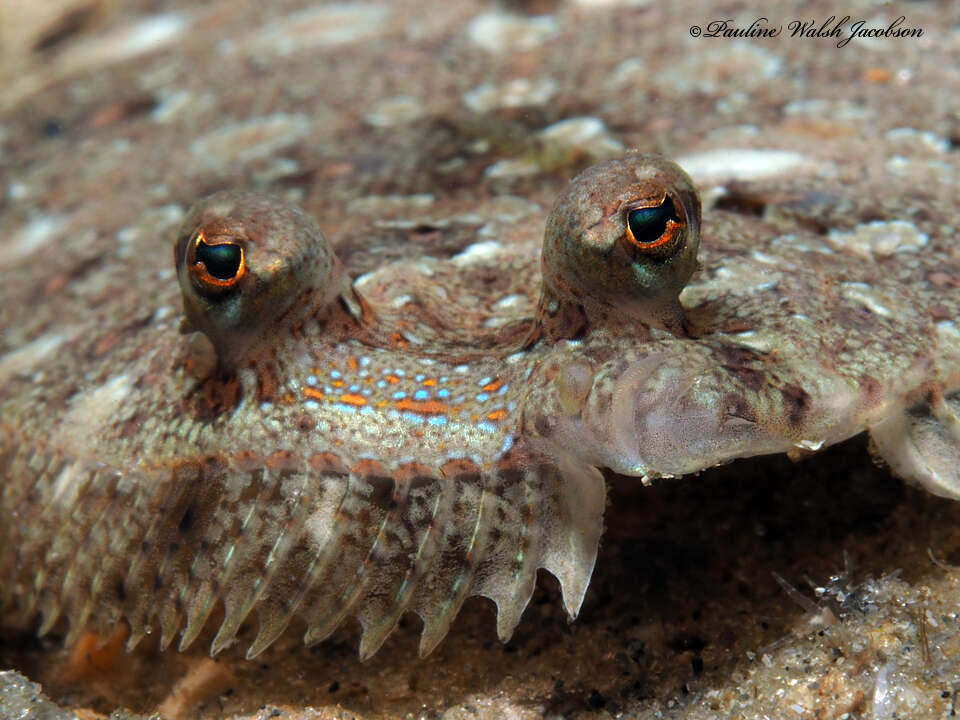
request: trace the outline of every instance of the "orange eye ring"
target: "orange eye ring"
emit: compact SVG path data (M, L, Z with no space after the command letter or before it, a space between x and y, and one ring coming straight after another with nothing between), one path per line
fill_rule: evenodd
M217 242L209 242L201 229L191 243L188 255L188 264L189 272L198 290L209 294L217 294L234 288L246 274L245 252L242 245L231 238L216 238Z
M685 228L685 224L677 212L673 200L665 194L659 204L651 205L646 204L627 206L624 210L625 237L633 251L645 254L662 255L671 253L677 243L679 233Z
M656 250L670 244L675 238L677 234L684 226L673 220L668 220L664 231L658 239L652 242L641 242L636 239L628 223L626 233L628 240L634 248L644 253Z

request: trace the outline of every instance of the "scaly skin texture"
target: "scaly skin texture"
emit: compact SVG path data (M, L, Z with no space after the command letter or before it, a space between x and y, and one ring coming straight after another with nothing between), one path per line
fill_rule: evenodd
M375 653L406 611L423 618L422 654L436 647L468 595L484 595L497 603L499 636L509 638L532 593L538 567L558 577L567 611L575 617L593 570L606 494L599 467L646 479L684 475L745 455L816 450L869 428L879 452L898 473L945 496L958 497L960 345L952 319L960 314L959 268L940 252L914 248L870 260L819 241L726 232L702 259L703 268L679 294L695 267L701 209L691 181L678 167L656 156L632 154L589 169L573 180L550 213L543 257L544 289L535 288L536 257L466 253L432 266L428 282L402 262L351 284L314 220L283 202L248 193L220 193L199 204L185 218L174 244L186 319L132 283L99 306L65 307L64 318L0 360L0 462L6 479L0 504L0 598L7 618L48 631L65 619L70 643L86 627L105 633L120 620L129 624L131 648L149 631L184 649L196 638L220 602L224 614L211 651L225 647L252 612L260 621L250 658L268 646L297 615L307 623L306 643L321 641L352 615L362 624L361 657ZM444 306L442 294L464 297L489 270L514 276L529 301L465 310ZM97 284L109 272L138 273L133 257L62 282ZM630 219L637 209L658 213L651 236ZM45 435L39 425L53 416L59 424ZM210 259L219 244L226 261Z

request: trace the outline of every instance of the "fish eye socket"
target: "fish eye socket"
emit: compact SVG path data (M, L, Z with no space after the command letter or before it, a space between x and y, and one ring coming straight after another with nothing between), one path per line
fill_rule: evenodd
M627 215L626 232L627 238L632 246L639 251L644 252L662 248L670 243L674 238L678 229L682 226L682 222L678 216L673 201L666 195L660 205L651 207L636 207L628 210Z
M234 287L245 274L245 258L242 246L234 242L226 242L209 244L201 231L196 237L192 246L190 270L201 291L218 292Z

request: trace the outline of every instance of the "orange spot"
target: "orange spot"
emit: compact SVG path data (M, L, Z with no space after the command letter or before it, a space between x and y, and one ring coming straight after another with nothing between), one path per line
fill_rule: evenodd
M504 409L498 409L487 414L487 419L494 421L498 421L504 419L507 415L507 411Z
M122 658L126 657L123 649L128 633L126 625L121 623L114 631L106 642L95 633L83 633L70 651L63 674L65 678L96 678L103 679L111 672L123 667ZM116 665L120 661L120 668Z
M387 375L385 379L389 382L393 384L397 384L399 382L399 378L397 376L391 375Z
M63 289L71 278L70 273L64 272L56 275L47 282L44 287L44 295L51 295L56 293Z
M276 397L279 386L278 381L274 372L269 365L264 365L261 370L257 375L259 399L269 401Z
M446 462L440 469L441 475L446 478L454 479L463 476L473 476L479 473L480 467L468 459L457 459Z
M352 356L348 358L348 366L351 370L356 371L358 367L358 360Z
M292 403L294 400L294 396L290 393L289 392L284 394L283 399L285 403Z
M425 380L424 380L422 384L427 387L433 387L437 385L437 382L435 378L429 378Z
M338 475L345 475L349 472L341 459L332 453L326 452L318 453L310 458L310 467L321 472L331 473Z
M386 407L389 403L389 401L384 400L380 400L382 401L377 402L376 407L379 408Z
M500 389L503 384L503 379L498 378L482 387L482 391L493 392Z
M346 176L352 173L355 168L354 164L347 162L335 162L322 166L317 173L326 179L334 179Z
M203 382L198 399L197 409L205 413L218 414L223 411L234 408L238 404L240 393L240 383L236 378L230 379L220 379L212 375Z
M366 398L361 395L351 394L344 394L340 396L340 401L351 405L358 406L362 406L366 404Z
M281 450L275 451L263 459L268 468L278 471L283 470L294 470L299 469L302 464L301 459L293 452L289 450Z
M343 387L345 383L341 380L333 380L331 384L335 387Z
M893 73L887 69L881 68L870 68L865 71L864 76L868 82L876 84L885 84L891 82L893 79Z
M104 355L112 350L120 344L124 337L124 330L112 330L97 342L94 348L94 354L98 357Z
M399 333L394 332L390 335L390 339L396 346L401 347L406 347L409 345L409 341L408 341Z
M409 411L420 414L433 415L442 414L446 413L448 408L446 404L441 402L431 400L427 401L414 401L407 399L396 401L394 405L396 409L403 411Z
M236 468L246 472L258 468L261 464L261 458L257 453L251 450L244 450L237 453L234 457L234 464Z
M350 471L357 475L363 477L389 477L390 474L383 465L375 460L366 458L358 460L352 467Z
M323 392L306 386L303 390L304 394L311 398L318 399L324 399L325 396Z
M399 484L409 484L418 479L438 479L439 473L433 468L424 464L416 462L410 462L399 466L396 471L395 476Z

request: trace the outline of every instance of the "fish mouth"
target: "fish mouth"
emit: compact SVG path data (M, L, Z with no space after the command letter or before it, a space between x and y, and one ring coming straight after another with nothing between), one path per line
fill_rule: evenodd
M708 348L692 347L687 343L675 349L669 346L624 360L613 361L596 371L589 394L584 398L580 412L562 417L553 428L552 444L558 448L574 448L578 459L629 476L651 479L688 475L739 458L783 452L807 451L837 442L865 429L857 412L856 396L841 378L819 378L817 387L811 386L810 411L800 422L791 413L790 390L773 381L752 387L715 363Z

